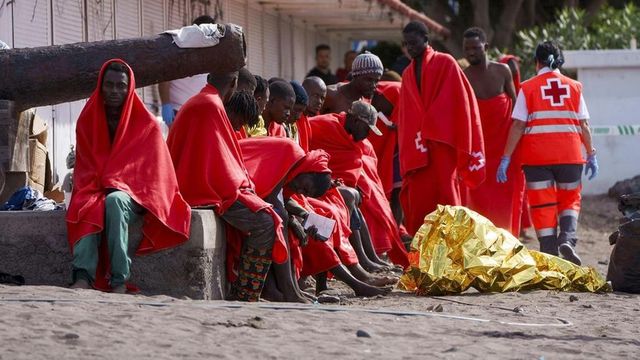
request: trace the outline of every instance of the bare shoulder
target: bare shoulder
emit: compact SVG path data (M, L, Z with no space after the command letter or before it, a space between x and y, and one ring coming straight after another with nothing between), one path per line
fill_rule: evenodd
M490 69L495 72L500 74L503 75L511 77L511 71L508 65L506 64L501 63L493 61L491 61L490 64Z

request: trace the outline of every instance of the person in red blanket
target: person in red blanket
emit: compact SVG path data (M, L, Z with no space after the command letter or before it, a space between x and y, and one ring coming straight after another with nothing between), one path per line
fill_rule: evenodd
M232 298L245 301L259 301L265 280L273 262L282 264L288 260L287 246L283 235L282 220L274 210L272 205L266 202L256 194L255 186L247 172L232 126L225 112L224 105L232 96L237 83L238 72L230 73L211 73L208 77L208 84L182 107L173 124L168 137L167 142L176 170L178 182L186 201L193 207L213 207L214 211L232 228L237 229L243 236L239 267L237 279L232 285Z
M485 146L487 171L491 174L496 173L505 146L511 124L511 113L516 96L514 85L511 72L507 65L488 60L486 52L488 48L485 32L481 28L474 27L466 30L463 35L463 46L465 57L470 65L464 71L474 91L478 103ZM522 206L522 200L524 192L524 176L519 166L515 166L510 169L509 177L512 181L506 184L499 184L495 178L490 176L479 186L473 190L468 190L466 200L466 206L488 218L498 227L506 229L516 236L520 234L520 226Z
M128 226L143 218L143 238L137 250L138 256L177 246L188 240L191 214L189 207L179 191L173 164L156 119L147 109L135 91L135 78L132 70L123 60L114 59L106 62L100 71L96 88L84 107L77 121L76 130L77 147L74 174L73 194L66 217L69 243L73 254L73 288L88 288L92 286L98 289L122 293L127 291L125 283L130 278L130 268Z
M237 139L243 139L249 137L246 129L254 128L258 125L259 119L259 105L252 93L245 91L235 91L231 97L224 105L228 117L235 132Z
M275 80L269 86L269 100L262 114L265 123L265 127L269 136L276 136L285 137L287 136L284 125L286 123L290 116L295 103L295 94L292 87L288 82L280 80Z
M327 93L327 88L325 84L321 78L315 76L304 78L302 85L308 96L308 104L304 111L304 115L308 118L318 115L324 103Z
M363 101L354 101L347 113L321 115L310 119L311 129L313 134L310 143L312 149L323 149L331 155L330 167L336 179L341 179L347 187L355 190L361 200L361 204L356 209L357 218L352 217L352 221L360 221L362 226L369 229L365 234L371 234L371 239L362 239L362 246L368 244L373 245L372 253L376 256L385 253L389 255L390 260L399 265L404 266L408 264L406 251L400 239L399 229L394 219L376 170L376 156L367 138L370 131L380 135L380 130L376 126L377 112L374 107ZM376 259L367 253L369 259ZM359 259L362 254L358 253Z
M447 205L461 205L460 180L468 187L474 188L484 181L486 170L486 161L479 113L473 90L454 58L447 54L437 52L428 45L427 28L422 22L412 21L403 30L403 40L412 59L410 65L403 72L398 115L398 133L400 168L403 183L400 197L405 217L405 224L409 233L414 234L424 222L425 216L435 210L438 204Z

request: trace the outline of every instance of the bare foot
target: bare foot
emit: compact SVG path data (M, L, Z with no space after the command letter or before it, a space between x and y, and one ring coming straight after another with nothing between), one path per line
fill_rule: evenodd
M125 284L120 284L122 285L118 285L114 287L113 287L111 292L113 293L120 294L125 294L127 293L127 289Z
M373 262L369 262L363 263L365 262L360 262L360 265L368 272L375 272L384 271L388 268L383 265Z
M261 297L269 301L274 302L284 302L285 300L284 295L279 291L275 289L269 288L265 286L265 287L262 292Z
M312 294L301 290L301 295L302 295L308 299L312 302L314 302L318 301L318 298Z
M367 278L364 282L372 286L379 287L391 285L395 285L398 281L399 280L397 277L389 276L370 276L368 280Z
M91 287L88 281L84 279L79 279L73 284L72 284L70 288L75 289L91 289Z
M363 297L371 297L381 295L386 295L390 293L393 289L393 287L376 287L364 284L353 289L355 292L356 296Z
M297 293L294 293L289 296L285 296L284 302L288 302L299 303L306 303L304 304L311 303L311 302L308 298L303 295L296 292Z

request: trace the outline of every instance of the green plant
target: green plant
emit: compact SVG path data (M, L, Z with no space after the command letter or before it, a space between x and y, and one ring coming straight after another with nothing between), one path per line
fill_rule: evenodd
M565 8L559 12L554 22L523 30L517 33L517 40L514 53L521 58L521 70L524 79L531 77L535 70L534 52L538 43L545 40L555 40L562 46L563 50L610 49L628 48L632 38L640 39L640 9L632 3L628 3L624 8L619 9L609 6L603 7L591 21L584 10L573 8Z

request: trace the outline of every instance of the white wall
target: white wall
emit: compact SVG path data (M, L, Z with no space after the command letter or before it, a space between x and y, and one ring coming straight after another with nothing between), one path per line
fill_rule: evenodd
M633 135L618 135L618 125L640 125L640 93L637 88L640 83L640 50L606 50L600 51L590 50L588 51L564 51L566 61L565 68L573 68L578 70L578 79L583 85L583 92L591 118L590 122L594 133L593 142L596 149L601 172L598 177L592 181L584 180L584 194L604 194L617 181L623 180L640 174L640 161L637 157L640 153L640 136L637 132ZM599 135L607 130L607 126L614 126L612 135Z

